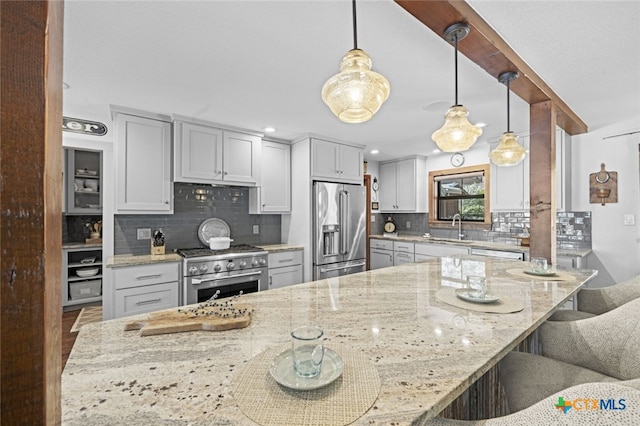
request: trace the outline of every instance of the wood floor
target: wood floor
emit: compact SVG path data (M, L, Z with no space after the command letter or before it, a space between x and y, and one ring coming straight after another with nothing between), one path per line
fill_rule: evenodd
M74 310L67 312L63 312L62 317L62 368L66 365L67 360L75 342L78 332L71 333L70 331L78 316L81 310Z

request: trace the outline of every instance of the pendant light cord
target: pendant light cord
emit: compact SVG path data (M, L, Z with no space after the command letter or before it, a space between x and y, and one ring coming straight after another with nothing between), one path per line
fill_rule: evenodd
M457 33L454 37L454 45L455 47L454 52L455 76L455 101L454 105L457 106L458 104L458 36Z
M510 82L509 79L506 83L507 91L507 132L511 133L510 126Z
M358 49L357 44L357 29L356 8L356 0L353 0L352 3L353 26L354 49Z

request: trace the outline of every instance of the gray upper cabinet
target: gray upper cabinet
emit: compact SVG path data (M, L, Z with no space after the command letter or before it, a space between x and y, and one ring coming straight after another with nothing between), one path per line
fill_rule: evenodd
M363 150L361 147L313 138L311 141L311 170L312 178L322 180L326 180L334 182L338 182L362 184L363 180Z
M410 158L384 162L380 162L380 212L411 212L420 213L427 212L426 157L416 156Z
M128 214L162 214L173 213L173 186L171 180L171 130L170 117L157 114L141 112L126 108L111 106L116 128L115 156L116 170L116 204L115 213Z
M174 115L174 181L179 182L211 184L216 183L232 184L242 186L254 186L259 183L260 173L261 136L227 129L202 121L178 117Z
M66 166L65 178L65 207L64 212L67 214L102 214L102 151L96 151L73 149L64 149Z
M291 148L289 144L280 143L262 140L261 165L261 182L259 187L254 188L250 188L249 211L250 214L275 213L289 213L291 210L291 173L290 152Z

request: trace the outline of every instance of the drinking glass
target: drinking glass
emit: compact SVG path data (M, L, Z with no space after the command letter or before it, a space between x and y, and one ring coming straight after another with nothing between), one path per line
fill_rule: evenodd
M486 278L482 276L475 276L471 275L467 277L467 281L469 290L473 291L478 298L485 298L487 291Z
M323 342L322 343L323 332L322 328L315 326L302 326L295 329L291 332L292 340L292 351L293 367L295 372L298 376L307 378L314 377L320 374L321 370L324 353Z
M537 273L544 273L548 271L548 267L547 260L546 258L532 258L530 264L532 272Z

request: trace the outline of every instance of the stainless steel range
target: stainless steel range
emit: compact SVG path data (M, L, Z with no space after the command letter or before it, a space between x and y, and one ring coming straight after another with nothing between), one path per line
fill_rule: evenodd
M237 295L240 291L247 293L268 290L268 256L267 252L258 247L247 245L238 245L225 250L211 250L206 248L178 249L177 253L183 257L183 304L192 304L206 301L219 291L218 298L222 298Z

